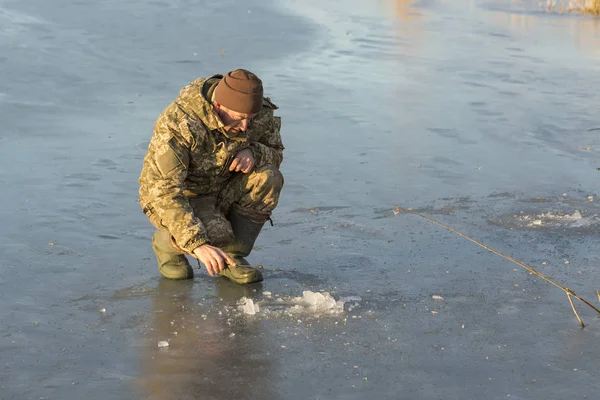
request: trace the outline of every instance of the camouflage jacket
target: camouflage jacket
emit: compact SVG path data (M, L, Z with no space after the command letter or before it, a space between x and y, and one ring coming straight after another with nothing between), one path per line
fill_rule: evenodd
M245 148L251 148L255 161L255 169L269 164L279 168L283 158L283 146L280 134L281 119L274 116L274 110L278 108L266 97L262 108L245 131L228 136L223 129L223 123L214 112L210 100L214 88L222 76L217 75L207 78L200 78L181 89L179 97L168 106L157 119L140 176L139 202L144 212L157 228L168 229L182 249L190 253L197 247L208 242L206 230L202 223L194 214L188 200L188 196L218 194L232 175L228 168L236 153Z

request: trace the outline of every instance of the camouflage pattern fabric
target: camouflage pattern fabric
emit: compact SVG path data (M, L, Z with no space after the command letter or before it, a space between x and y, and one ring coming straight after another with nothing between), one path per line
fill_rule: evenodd
M279 168L283 158L284 147L280 136L281 120L273 114L277 107L268 98L264 99L262 109L252 121L245 132L229 135L223 130L223 123L215 113L209 99L212 91L222 76L217 75L204 79L198 79L182 89L178 98L163 111L156 122L140 176L139 202L143 210L155 227L169 231L179 246L190 255L194 249L203 244L221 245L232 239L231 227L225 216L233 204L237 203L250 214L254 213L268 215L276 207L283 181ZM228 171L229 165L237 153L246 148L251 149L255 160L254 170L249 174Z

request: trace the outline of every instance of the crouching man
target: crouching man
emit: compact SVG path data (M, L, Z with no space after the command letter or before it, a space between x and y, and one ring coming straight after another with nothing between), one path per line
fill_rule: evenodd
M277 107L267 98L263 97L263 84L256 75L244 69L237 69L226 74L198 79L181 89L180 94L161 114L156 122L140 176L139 200L144 212L157 229L152 239L152 246L156 255L159 273L169 279L193 279L193 270L184 254L195 257L204 265L211 276L219 275L241 284L262 281L262 273L244 259L249 255L264 224L277 204L284 180L279 170L284 150L280 134L281 120L273 114Z

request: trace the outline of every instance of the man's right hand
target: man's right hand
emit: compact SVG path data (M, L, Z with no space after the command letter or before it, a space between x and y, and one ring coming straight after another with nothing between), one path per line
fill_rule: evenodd
M235 261L226 253L219 248L205 244L204 245L197 247L193 252L196 258L203 263L206 268L209 275L214 276L227 267L227 265L235 265Z

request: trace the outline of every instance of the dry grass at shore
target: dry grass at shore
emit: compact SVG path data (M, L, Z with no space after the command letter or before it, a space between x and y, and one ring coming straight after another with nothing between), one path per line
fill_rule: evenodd
M600 15L600 0L587 0L585 5L583 11L586 12L596 15Z
M572 12L583 13L600 16L600 0L578 0L564 1L548 0L544 3L540 3L540 6L547 11L554 12Z

